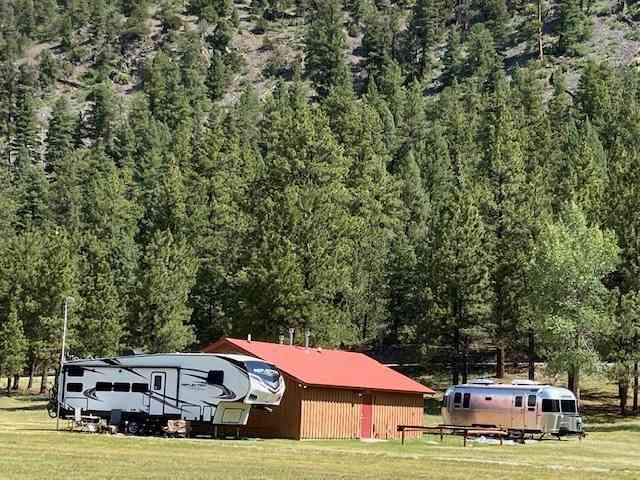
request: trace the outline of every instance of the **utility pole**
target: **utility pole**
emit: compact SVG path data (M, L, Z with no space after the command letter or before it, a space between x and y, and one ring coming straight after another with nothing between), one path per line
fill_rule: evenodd
M69 302L70 303L74 301L73 297L66 296L64 300L64 318L63 327L62 344L60 360L60 366L58 376L62 375L63 368L65 360L65 347L67 331L68 311ZM56 430L59 430L60 403L56 397L57 408L56 423ZM56 390L56 395L60 398L60 384L58 383ZM53 381L58 381L58 378Z

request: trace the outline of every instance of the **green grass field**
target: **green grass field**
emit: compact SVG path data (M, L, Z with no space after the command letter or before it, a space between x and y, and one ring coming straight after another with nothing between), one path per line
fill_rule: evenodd
M399 442L315 441L241 440L175 439L115 436L55 431L55 421L48 418L44 400L31 396L0 396L0 479L216 479L363 479L406 478L479 480L484 479L640 479L640 419L619 420L605 410L592 409L587 418L589 434L586 440L545 441L526 445L474 445L463 449L460 437L448 438L443 445L429 437L402 446ZM585 390L587 399L597 395L609 402L610 391ZM436 423L438 417L426 417L426 421Z

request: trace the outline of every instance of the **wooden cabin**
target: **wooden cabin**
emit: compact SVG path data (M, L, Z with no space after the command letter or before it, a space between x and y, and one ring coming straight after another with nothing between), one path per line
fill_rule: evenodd
M254 356L273 364L282 372L286 382L286 391L281 405L270 412L253 408L247 426L241 430L241 435L253 437L303 439L392 439L399 438L398 425L423 425L424 396L435 394L433 390L387 367L366 355L359 353L228 338L222 339L202 349L208 353L239 353ZM407 436L419 436L420 432L410 432Z

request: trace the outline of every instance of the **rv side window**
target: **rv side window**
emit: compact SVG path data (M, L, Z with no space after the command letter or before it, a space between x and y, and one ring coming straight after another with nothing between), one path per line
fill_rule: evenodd
M67 376L72 377L80 377L84 376L84 370L82 367L76 366L68 366L66 369Z
M131 386L131 390L132 392L141 393L146 393L148 390L148 385L145 383L133 383Z
M463 408L467 409L470 408L470 393L464 393L463 402Z
M130 390L130 384L128 383L117 382L113 384L113 391L116 392L129 392Z
M96 391L109 392L112 390L112 384L109 382L97 382L96 385Z
M224 371L218 370L210 370L208 373L207 379L207 383L211 385L223 385L224 381Z
M573 400L561 400L561 408L563 413L576 413L576 402Z
M543 399L542 404L542 411L545 412L560 412L560 408L559 401L557 400L547 399Z
M66 391L69 392L82 392L83 388L83 384L81 383L68 383L67 386Z
M160 375L156 375L155 377L154 375L153 390L161 390L162 388L162 376Z
M523 397L521 396L516 396L515 399L515 407L520 408L522 407L523 403Z
M535 407L537 402L537 398L536 395L529 395L528 398L528 407Z
M454 397L454 408L460 408L462 400L462 393L460 392L455 392Z

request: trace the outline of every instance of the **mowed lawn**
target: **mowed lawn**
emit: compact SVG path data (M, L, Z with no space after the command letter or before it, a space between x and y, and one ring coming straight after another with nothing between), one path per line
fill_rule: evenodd
M443 445L431 437L402 446L399 442L322 441L242 440L176 439L116 436L55 431L55 420L49 419L45 409L46 402L31 396L1 396L0 401L0 479L277 479L412 479L416 478L477 480L484 479L636 479L640 478L640 420L613 421L607 417L598 419L586 440L546 441L525 445L474 445L463 449L460 437L448 438Z

